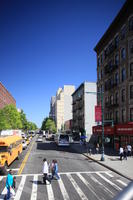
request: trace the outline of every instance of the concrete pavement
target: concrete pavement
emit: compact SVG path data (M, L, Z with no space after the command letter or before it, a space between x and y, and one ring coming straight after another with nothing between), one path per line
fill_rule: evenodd
M101 161L101 154L96 154L94 149L92 149L92 153L90 155L88 144L85 146L81 145L78 143L74 143L70 145L73 149L79 153L81 153L87 157L95 162L99 163L101 165L120 175L129 179L129 180L133 180L133 157L128 157L127 160L124 160L120 161L118 153L117 154L115 153L114 155L113 151L108 152L110 150L105 148L105 152L104 156L105 160L103 161Z

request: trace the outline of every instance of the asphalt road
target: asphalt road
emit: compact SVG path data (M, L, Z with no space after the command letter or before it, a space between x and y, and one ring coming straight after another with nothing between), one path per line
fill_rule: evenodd
M64 200L81 200L81 199L85 200L89 199L92 200L109 200L116 196L129 182L128 180L114 173L94 162L88 159L81 154L76 153L71 147L59 147L52 141L47 141L46 142L44 138L42 143L37 143L35 137L29 146L27 150L24 150L20 157L20 159L15 161L10 167L14 172L17 178L16 181L16 193L15 200L30 200L28 199L35 200ZM55 180L52 181L51 185L44 185L42 182L42 173L43 159L47 158L48 163L51 163L54 158L58 161L60 179L59 181ZM0 193L1 191L0 199L3 199L6 190L4 189L6 177L0 176Z

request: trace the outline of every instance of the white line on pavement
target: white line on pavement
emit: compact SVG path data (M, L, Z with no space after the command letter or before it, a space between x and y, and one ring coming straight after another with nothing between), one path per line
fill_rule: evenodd
M113 175L108 172L105 172L106 174L112 178L115 177Z
M92 187L89 183L90 182L87 182L85 178L80 174L77 174L77 175L85 185L86 185L96 198L97 199L99 199L100 200L100 199L95 192Z
M19 200L21 196L24 186L26 180L26 176L23 176L20 183L16 194L14 200Z
M125 186L127 186L127 184L120 180L115 180Z
M68 177L75 189L79 195L82 200L88 200L88 199L84 193L82 191L78 185L75 181L70 174L67 174Z
M60 176L60 179L58 181L60 189L62 193L63 197L64 200L70 200L70 199L66 190L63 182Z
M7 191L6 187L5 187L0 196L0 200L4 200L5 194L6 196Z
M35 175L33 180L32 191L31 196L31 200L36 200L37 198L37 185L38 177L39 176Z
M54 196L51 184L45 186L47 186L48 199L50 200L54 200Z
M102 178L104 180L114 187L118 190L122 190L122 188L121 188L106 178L100 173L98 172L95 173Z

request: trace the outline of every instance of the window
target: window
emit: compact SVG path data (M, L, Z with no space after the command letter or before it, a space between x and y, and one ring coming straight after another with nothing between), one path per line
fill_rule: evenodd
M121 72L121 77L122 83L126 78L126 71L124 67Z
M119 63L119 55L117 53L115 56L115 65L118 65Z
M133 31L133 16L132 16L129 21L129 31Z
M131 63L130 66L130 77L133 76L133 63Z
M122 122L125 122L125 116L126 118L125 113L126 115L125 109L122 109Z
M115 103L118 104L118 92L116 92L115 97Z
M101 80L101 72L99 70L98 75L99 80Z
M133 122L133 108L130 108L130 121Z
M117 124L119 120L119 112L117 110L115 113L115 120Z
M102 65L103 62L103 53L102 53L100 58L101 62Z
M119 45L119 38L118 34L115 38L115 47L117 48Z
M98 58L98 66L100 66L100 58Z
M105 59L107 58L108 54L108 50L107 47L104 51L104 55Z
M118 85L119 81L119 77L117 72L115 75L115 84Z
M133 99L133 85L130 85L130 99Z
M125 48L122 48L121 51L121 58L124 59L125 59L126 55Z
M113 95L111 95L110 98L110 104L113 105Z
M113 112L110 112L110 120L113 120Z
M121 94L121 98L122 102L125 102L125 89L122 89Z
M133 40L129 41L130 50L130 54L133 54Z
M123 40L125 38L126 34L126 26L124 26L121 30L121 40Z
M101 70L101 80L103 77L103 70Z

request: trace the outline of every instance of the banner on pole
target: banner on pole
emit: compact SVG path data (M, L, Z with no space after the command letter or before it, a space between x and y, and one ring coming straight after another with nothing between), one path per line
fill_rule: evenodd
M102 120L102 113L101 104L100 106L98 105L96 106L95 107L95 122L101 122Z

